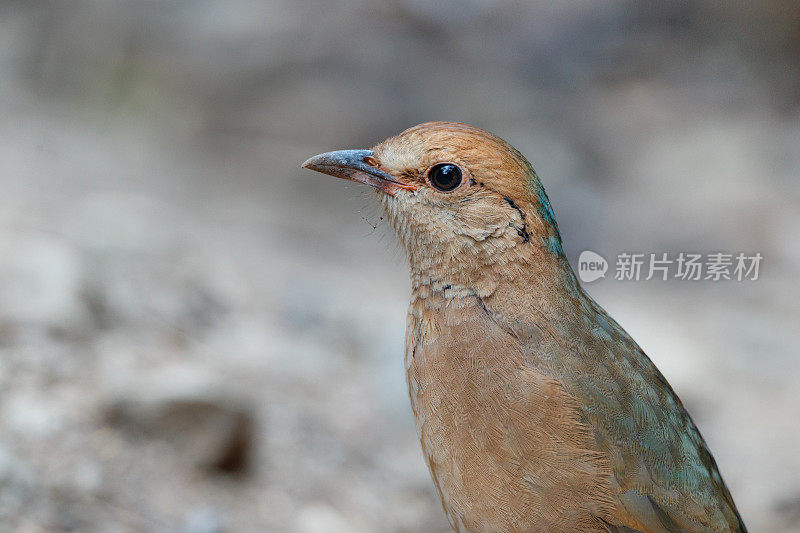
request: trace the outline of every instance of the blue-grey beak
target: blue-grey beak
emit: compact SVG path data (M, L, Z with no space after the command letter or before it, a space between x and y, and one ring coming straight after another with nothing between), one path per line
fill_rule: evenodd
M333 176L366 184L393 195L400 189L412 190L416 188L414 185L402 182L390 174L378 168L373 150L340 150L325 153L312 157L303 163L302 167Z

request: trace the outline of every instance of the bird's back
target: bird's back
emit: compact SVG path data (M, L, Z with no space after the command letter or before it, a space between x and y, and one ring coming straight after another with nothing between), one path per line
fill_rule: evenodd
M560 382L580 407L582 421L591 428L598 450L609 458L617 507L623 526L640 521L648 528L642 531L696 532L742 532L746 530L714 459L694 422L665 378L631 337L599 306L581 291L573 304L581 307L569 313L575 319L545 322L545 326L517 323L514 328L529 364ZM547 334L542 331L542 327L551 328Z

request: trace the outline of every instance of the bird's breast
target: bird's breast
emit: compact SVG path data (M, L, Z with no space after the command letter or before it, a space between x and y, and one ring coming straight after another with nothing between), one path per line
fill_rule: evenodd
M549 529L553 531L601 531L597 518L608 506L608 466L594 449L590 433L581 425L574 401L559 384L526 365L521 348L513 334L496 324L478 297L449 289L416 291L409 310L406 361L408 387L423 451L450 521L456 531L524 531Z

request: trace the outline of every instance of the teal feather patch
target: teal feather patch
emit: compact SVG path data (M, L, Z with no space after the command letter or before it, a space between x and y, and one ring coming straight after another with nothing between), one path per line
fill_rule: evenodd
M554 254L563 254L563 251L560 236L549 236L542 238L545 248L550 252Z
M541 183L536 183L535 187L537 199L539 204L538 207L538 215L554 230L559 246L559 250L561 247L561 237L558 225L555 219L555 215L548 197Z

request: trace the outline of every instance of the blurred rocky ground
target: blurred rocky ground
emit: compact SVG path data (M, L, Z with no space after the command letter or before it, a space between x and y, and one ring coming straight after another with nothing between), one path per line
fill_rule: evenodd
M668 376L702 429L751 531L800 532L800 423L796 412L800 401L800 288L800 4L786 0L760 2L579 0L524 3L499 0L288 1L1 1L0 10L0 531L371 532L448 531L419 451L405 389L402 360L408 281L404 260L367 190L300 170L298 163L321 150L368 146L415 123L437 119L465 121L497 132L530 157L549 190L570 258L587 248L611 258L620 251L761 252L765 259L757 282L596 282L587 289L628 329Z

